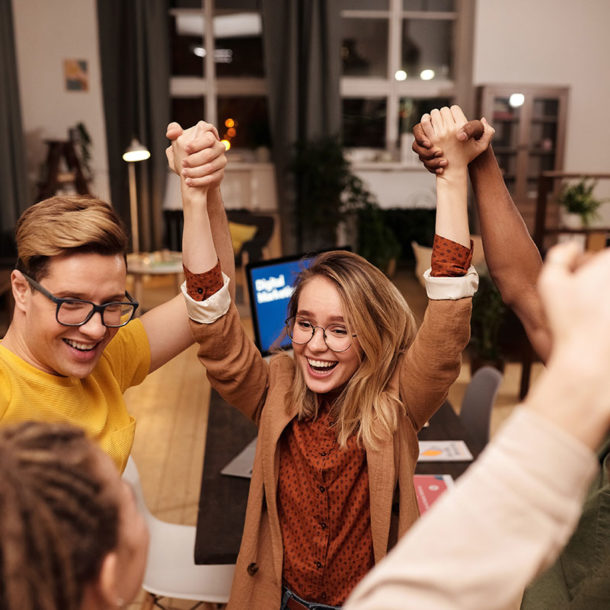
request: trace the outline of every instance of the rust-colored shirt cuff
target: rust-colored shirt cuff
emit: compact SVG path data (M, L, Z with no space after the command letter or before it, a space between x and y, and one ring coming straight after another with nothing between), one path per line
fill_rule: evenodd
M466 274L471 263L473 252L473 243L471 239L469 249L463 245L438 235L434 235L433 250L431 260L431 276L436 277L460 277Z
M183 265L184 274L185 274L187 294L194 300L199 301L204 301L217 292L223 287L223 279L219 260L216 265L208 271L200 274L195 274L189 271L187 267Z

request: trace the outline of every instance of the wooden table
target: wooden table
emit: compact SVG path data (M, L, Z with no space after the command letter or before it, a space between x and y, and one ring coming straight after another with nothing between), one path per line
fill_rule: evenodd
M133 276L134 282L134 292L133 297L137 300L140 305L138 314L145 311L143 304L143 280L146 276L153 275L171 275L174 279L176 294L180 292L180 286L183 280L183 275L182 256L181 252L165 251L158 251L149 253L132 253L127 255L127 270L128 274Z
M257 435L256 426L236 409L229 405L213 390L208 420L205 454L199 505L195 549L195 564L218 564L235 563L240 545L245 515L250 479L221 475L221 469ZM464 440L476 459L482 448L472 441L449 403L445 402L419 435L420 440ZM417 462L416 474L449 474L456 480L472 462Z

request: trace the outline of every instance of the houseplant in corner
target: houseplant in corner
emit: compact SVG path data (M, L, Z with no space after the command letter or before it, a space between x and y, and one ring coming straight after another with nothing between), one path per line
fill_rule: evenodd
M342 145L338 136L325 136L314 140L302 141L296 144L290 168L294 175L297 201L296 213L298 229L300 233L298 241L301 250L310 251L336 246L336 234L338 225L345 217L344 212L343 193L348 185L351 175L348 161L344 158Z
M593 192L597 182L584 178L576 183L564 183L559 193L558 200L562 214L562 224L567 228L578 229L589 226L593 220L598 217L598 209L603 201L594 197Z
M357 250L359 254L383 271L387 276L392 277L395 271L397 260L401 252L401 246L394 232L387 222L385 211L381 208L372 194L364 185L361 179L352 174L345 193L345 211L355 213L357 228Z

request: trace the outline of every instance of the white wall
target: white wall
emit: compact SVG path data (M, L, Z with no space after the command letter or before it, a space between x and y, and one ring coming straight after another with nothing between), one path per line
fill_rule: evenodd
M39 167L46 157L45 139L68 139L68 129L81 121L89 132L93 143L91 164L94 174L92 193L108 201L109 194L107 157L99 59L95 0L13 0L13 7L23 127L27 143L29 172L32 185L39 179ZM87 92L67 91L64 84L63 59L87 60L89 72L89 88Z
M610 173L608 106L610 102L610 0L477 0L476 10L474 84L499 83L563 85L570 86L564 166L565 171ZM599 182L596 192L599 196L610 197L610 179ZM610 204L604 207L604 224L610 223Z

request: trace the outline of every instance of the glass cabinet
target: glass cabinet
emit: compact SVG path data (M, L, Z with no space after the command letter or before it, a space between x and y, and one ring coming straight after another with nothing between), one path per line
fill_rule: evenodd
M531 231L533 231L538 182L539 174L544 171L561 171L563 166L568 87L505 85L486 85L479 87L479 110L481 116L485 116L496 130L493 142L493 148L504 176L507 187Z

